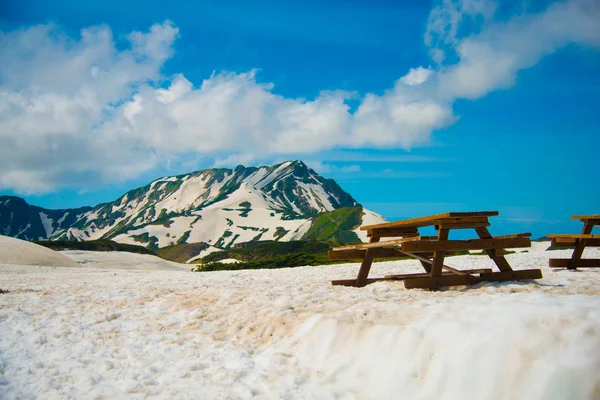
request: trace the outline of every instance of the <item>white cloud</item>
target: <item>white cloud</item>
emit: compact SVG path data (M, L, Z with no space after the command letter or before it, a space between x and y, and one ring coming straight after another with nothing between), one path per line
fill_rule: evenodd
M0 52L6 61L0 64L0 188L11 188L19 192L43 192L66 186L85 187L93 184L126 180L157 167L172 164L183 158L215 156L217 165L314 153L323 150L361 148L408 148L428 143L432 131L446 127L456 121L451 104L458 98L476 98L513 84L518 70L534 65L542 57L569 43L597 46L600 42L600 6L592 1L572 1L554 4L537 14L523 15L504 21L496 20L496 5L491 1L465 0L457 2L446 1L431 12L425 39L436 61L448 60L451 53L457 62L435 68L413 67L382 95L364 94L356 110L351 112L347 101L356 94L339 91L323 92L313 99L288 98L274 93L273 84L257 82L256 72L214 74L201 82L191 83L182 73L170 78L161 75L162 64L173 54L173 43L180 32L171 22L153 25L148 32L134 32L128 35L129 48L116 48L110 28L102 26L85 29L77 39L68 37L53 25L42 25L0 34ZM464 34L464 22L472 27L469 34Z
M1 66L0 105L0 186L23 192L43 192L59 187L88 185L97 182L113 182L129 179L160 165L167 165L181 155L192 153L200 155L232 153L236 156L217 159L215 165L287 154L309 153L339 147L409 146L426 141L431 130L446 125L452 118L450 107L428 99L421 99L406 85L399 85L381 96L367 95L356 113L352 114L346 101L356 95L341 91L323 92L312 100L287 98L274 93L272 84L257 82L255 72L214 74L196 86L180 73L167 81L160 75L160 68L169 56L178 31L170 22L152 26L149 32L129 34L130 48L117 51L110 29L105 26L85 29L78 40L64 36L54 26L40 26L3 34L1 47L12 62ZM411 82L424 81L428 72L417 70ZM166 87L157 86L156 82L166 82Z
M449 49L455 51L460 61L455 64L441 69L438 73L440 98L462 98L475 99L483 96L492 91L513 86L518 71L533 66L543 57L571 43L599 47L600 41L600 3L593 0L576 0L554 3L538 14L524 14L514 17L507 21L488 21L496 7L492 1L478 2L470 1L456 2L453 7L448 1L443 4L453 18L445 18L432 12L437 18L430 18L428 32L432 31L441 32L439 41L450 45ZM461 21L468 17L473 19L478 15L484 15L484 22L478 28L478 33L458 39L456 31L456 20ZM458 18L455 15L456 10L460 10ZM478 8L472 4L482 4Z
M400 78L400 82L410 86L416 85L420 85L426 81L433 71L431 69L427 69L420 66L421 67L415 68L411 68L408 74Z
M171 52L171 47L178 30L169 21L152 27L150 32L132 34L133 41L129 49L119 51L115 48L110 29L105 26L83 29L79 41L66 36L53 25L43 25L0 34L0 52L6 61L0 64L0 187L13 188L20 192L41 192L64 186L82 186L99 179L113 182L134 177L154 166L157 160L153 150L145 146L137 136L122 126L111 135L106 135L97 127L114 124L112 115L119 103L131 97L138 85L160 78L160 68Z
M433 60L439 64L443 62L446 58L445 49L455 47L459 42L459 29L464 22L475 23L477 19L482 19L486 22L490 20L494 15L497 7L495 2L491 0L461 0L457 1L447 0L443 0L441 5L433 8L429 16L425 38L426 45L430 47L430 53Z

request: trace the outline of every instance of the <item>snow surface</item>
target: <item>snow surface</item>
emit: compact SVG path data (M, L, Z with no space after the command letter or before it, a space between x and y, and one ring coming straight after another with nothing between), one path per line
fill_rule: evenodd
M363 230L360 230L360 227L361 226L378 224L388 222L384 217L376 213L369 210L363 208L363 212L360 226L358 226L354 231L362 242L368 242L367 231Z
M7 264L15 264L31 266L40 266L38 265L57 267L79 267L79 265L71 259L51 249L26 241L11 237L0 235L0 263Z
M191 266L182 264L165 260L153 255L132 253L128 252L102 252L74 250L69 250L60 252L85 267L92 267L116 269L139 270L157 270L180 271L189 271Z
M35 398L275 399L600 399L600 269L571 271L547 269L548 257L570 257L571 250L547 252L537 251L506 256L515 268L541 267L545 277L535 282L487 283L432 292L404 289L402 282L380 282L361 288L330 286L330 280L357 276L358 264L280 269L199 273L172 271L119 271L107 268L47 268L0 264L0 288L8 292L0 295L0 399ZM417 261L394 261L374 264L372 276L420 270ZM467 268L492 266L489 258L480 256L448 257L447 264ZM586 249L585 257L600 257L598 249Z

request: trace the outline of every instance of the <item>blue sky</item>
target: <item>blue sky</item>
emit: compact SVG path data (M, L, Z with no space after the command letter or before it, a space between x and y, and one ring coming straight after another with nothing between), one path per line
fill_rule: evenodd
M594 1L536 2L462 0L457 2L327 1L237 2L165 1L24 1L0 4L0 52L4 59L0 74L0 194L23 195L30 203L55 209L106 202L157 177L211 167L267 164L289 159L301 159L327 177L334 178L363 205L391 220L448 211L499 210L492 232L532 231L536 237L552 232L577 232L579 223L568 220L573 213L599 213L600 191L595 156L600 143L600 27L600 6Z

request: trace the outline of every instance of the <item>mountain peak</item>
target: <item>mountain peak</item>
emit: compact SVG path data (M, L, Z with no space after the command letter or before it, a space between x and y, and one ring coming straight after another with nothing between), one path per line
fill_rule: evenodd
M41 238L83 240L110 238L126 243L146 243L150 247L162 247L174 243L188 243L211 240L219 247L243 241L264 239L287 240L302 237L303 231L300 226L310 226L312 218L322 213L336 210L343 207L361 206L332 179L325 179L300 160L292 160L269 166L249 167L238 165L233 169L213 168L175 176L159 178L145 186L129 191L112 202L97 205L93 208L84 208L76 210L46 210L23 203L19 206L11 201L0 202L0 227L11 227L3 230L7 234L24 238ZM21 209L18 220L12 217L17 209ZM27 225L35 220L35 230Z

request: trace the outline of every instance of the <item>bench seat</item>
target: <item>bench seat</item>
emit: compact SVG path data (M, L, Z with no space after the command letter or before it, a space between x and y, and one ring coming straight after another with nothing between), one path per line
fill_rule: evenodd
M433 253L437 251L454 252L466 250L499 250L509 248L522 248L531 246L530 233L522 233L481 239L459 240L437 240L437 236L415 236L377 242L356 244L336 247L329 251L328 254L330 260L343 260L362 259L367 249L373 250L373 256L380 258L400 257L408 253Z
M600 259L582 259L576 260L573 266L571 266L572 259L560 259L549 259L549 267L552 268L600 268Z
M582 242L586 246L600 246L600 235L586 234L551 234L546 237L551 238L551 245L557 247L575 247L578 243Z

